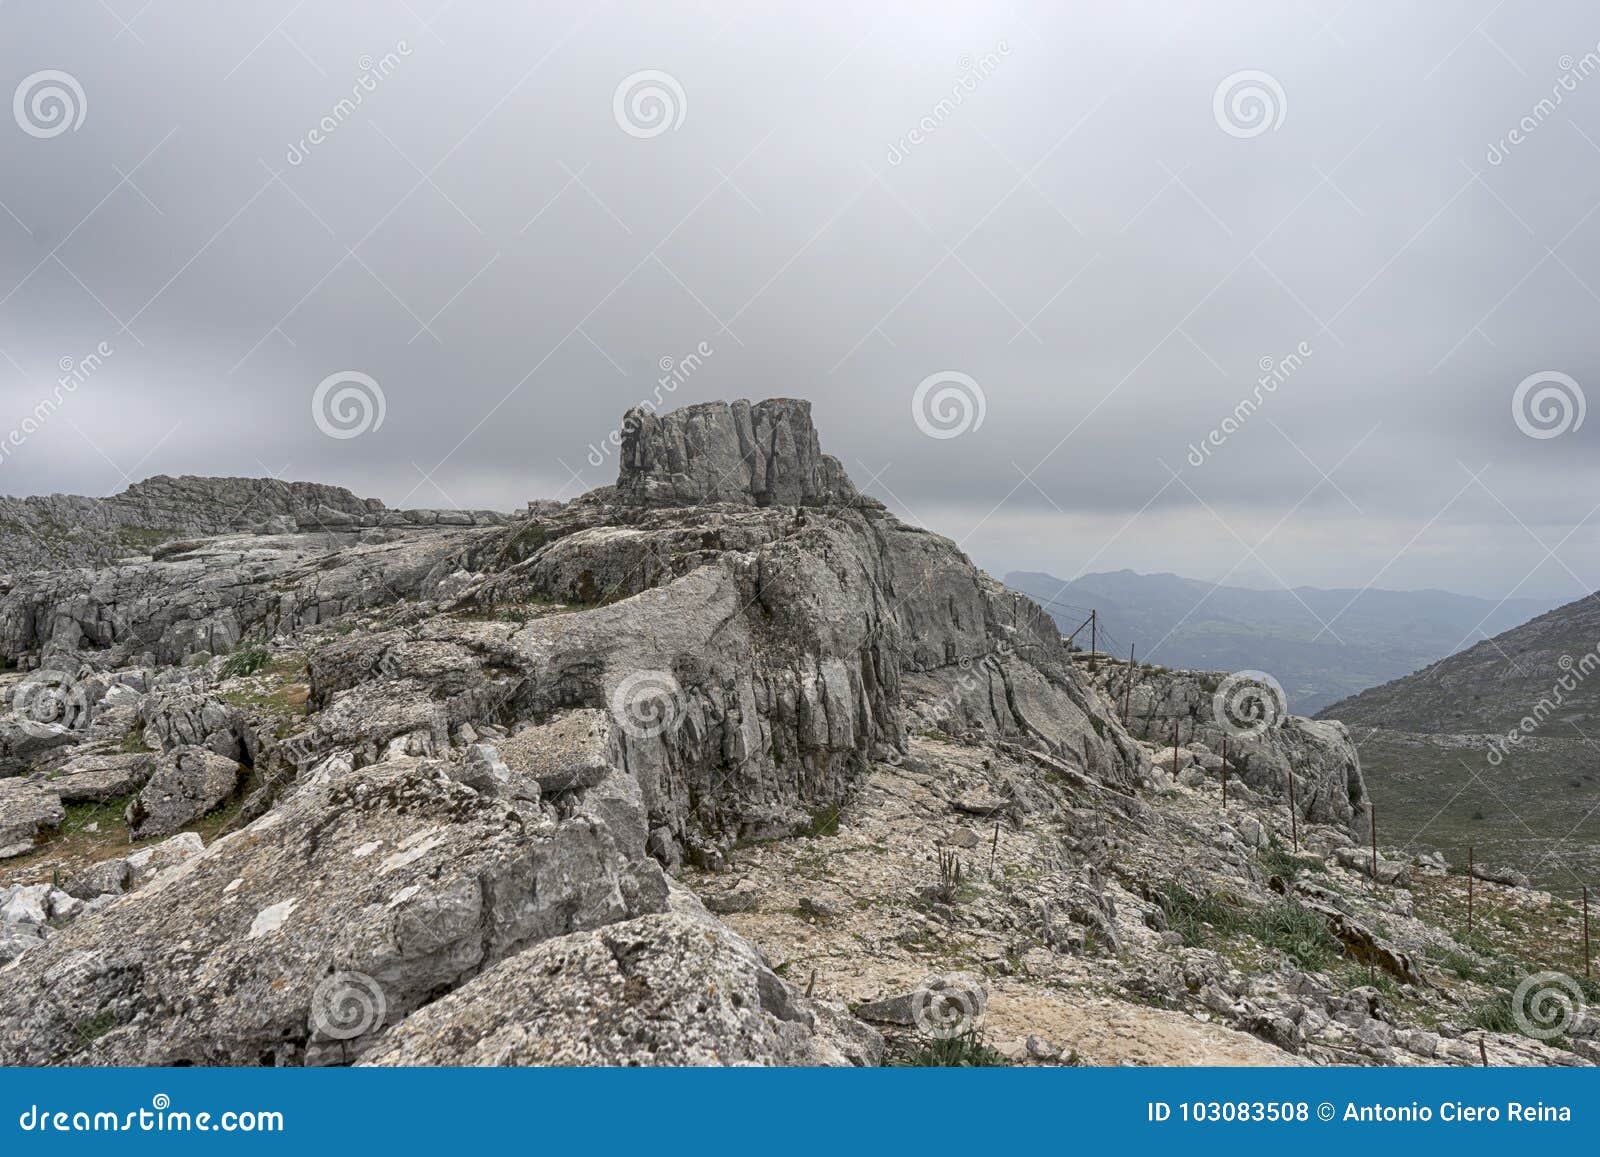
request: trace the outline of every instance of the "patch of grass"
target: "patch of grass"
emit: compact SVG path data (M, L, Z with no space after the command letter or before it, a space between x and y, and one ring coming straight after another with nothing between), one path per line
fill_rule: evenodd
M1242 930L1244 925L1245 910L1212 893L1195 894L1175 883L1165 885L1157 900L1169 930L1178 933L1185 947L1199 947L1215 936L1227 936Z
M1402 997L1400 986L1397 980L1386 971L1376 968L1370 970L1360 967L1352 967L1344 972L1342 979L1345 987L1356 988L1367 986L1375 987L1379 992L1393 1001L1398 1002Z
M1314 971L1323 971L1331 967L1343 954L1343 946L1329 931L1322 918L1295 900L1289 899L1258 910L1251 922L1250 932L1262 943L1283 953L1304 968Z
M85 833L90 824L98 824L97 833L107 834L108 825L115 825L119 830L123 823L123 813L133 796L129 794L101 803L88 802L65 805L64 818L58 830L60 838L76 836Z
M223 679L254 675L269 663L272 655L265 646L252 644L237 649L227 656L220 668L220 674Z
M1328 970L1342 955L1342 947L1319 916L1295 900L1285 900L1260 908L1250 908L1213 893L1194 894L1176 883L1167 883L1157 900L1169 930L1177 933L1185 947L1200 947L1212 942L1245 935L1288 956L1302 967L1316 971Z
M1450 972L1460 979L1470 981L1481 981L1484 976L1484 968L1479 960L1467 954L1452 950L1448 950L1441 953L1436 961L1441 968Z
M77 1022L72 1029L80 1049L87 1048L95 1041L115 1028L118 1022L114 1013L110 1011L104 1011L90 1018Z
M903 1065L910 1067L1002 1067L1009 1064L1002 1055L986 1044L980 1031L975 1028L954 1036L933 1039L907 1055Z
M839 831L842 808L837 804L811 811L809 824L804 833L813 838L837 835Z
M279 717L298 717L306 715L309 696L309 684L297 682L264 687L234 688L221 692L219 697L228 704L242 709Z
M1326 873L1326 865L1318 857L1296 854L1285 847L1274 837L1267 848L1258 853L1258 860L1264 873L1268 875L1291 879L1300 872Z
M1474 1005L1467 1015L1467 1020L1470 1025L1488 1031L1502 1033L1518 1033L1519 1029L1513 1012L1511 993L1502 990L1494 993L1487 999Z
M153 751L145 739L145 722L140 721L123 737L119 744L119 752L126 754L140 754L149 753Z

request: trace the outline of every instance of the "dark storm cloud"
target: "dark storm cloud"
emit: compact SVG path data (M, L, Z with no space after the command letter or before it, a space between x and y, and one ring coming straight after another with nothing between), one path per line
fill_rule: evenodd
M1533 373L1559 371L1594 393L1593 324L1600 306L1600 19L1586 3L1540 5L1537 20L1485 2L1397 11L1389 4L878 6L863 13L799 3L756 14L687 5L544 6L528 13L433 2L233 5L111 3L0 7L0 96L53 69L80 86L82 124L63 127L47 102L0 121L0 441L55 394L66 361L86 370L0 461L0 491L106 492L152 472L274 474L339 482L394 503L503 507L604 483L616 472L607 435L630 404L793 394L813 398L826 444L873 494L954 537L992 569L1162 568L1213 577L1577 595L1600 571L1591 523L1600 417L1554 438L1529 437L1513 420L1512 391ZM329 437L312 412L317 384L341 370L368 375L383 394L383 422L354 437ZM917 385L942 370L967 375L983 396L983 421L955 437L930 437L912 416Z

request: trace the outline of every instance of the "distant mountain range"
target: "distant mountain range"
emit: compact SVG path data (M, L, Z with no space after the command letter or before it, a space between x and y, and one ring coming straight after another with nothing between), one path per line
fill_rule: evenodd
M1337 701L1435 662L1465 643L1507 630L1549 609L1554 600L1510 599L1503 603L1436 590L1406 591L1303 588L1269 591L1223 586L1170 574L1142 574L1125 570L1085 575L1069 582L1039 572L1011 572L1005 584L1038 599L1068 634L1094 609L1098 611L1100 646L1123 656L1132 643L1139 659L1168 666L1220 670L1258 669L1272 674L1283 685L1296 714L1312 715ZM1088 644L1087 630L1078 642Z
M1571 893L1581 882L1600 883L1600 593L1560 607L1412 674L1326 706L1322 716L1346 721L1359 745L1362 764L1391 841L1438 845L1462 860L1465 846L1473 846L1480 862L1493 857L1512 863L1552 890Z

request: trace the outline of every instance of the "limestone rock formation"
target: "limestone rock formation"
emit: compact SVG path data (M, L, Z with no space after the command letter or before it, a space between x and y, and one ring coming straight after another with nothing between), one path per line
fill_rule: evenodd
M437 769L412 759L310 781L274 811L23 955L6 975L0 1010L0 1063L193 1064L314 1063L352 1059L391 1023L488 965L537 941L665 908L666 888L660 869L591 820L514 811L440 775ZM347 1021L351 999L361 1005L355 1021ZM99 1027L90 1040L81 1029L88 1022Z
M146 554L165 541L241 531L285 533L379 526L486 525L503 521L503 516L490 511L389 511L380 500L359 498L343 487L263 478L172 477L163 475L147 479L108 499L60 495L0 499L0 572L22 572L40 567L101 566L125 556Z
M837 460L822 453L807 400L773 399L754 404L744 401L703 403L661 415L635 408L624 417L618 496L624 501L661 506L680 506L717 502L762 506L807 506L847 504L861 500Z
M1135 668L1129 688L1126 664L1100 663L1101 685L1112 699L1126 701L1131 729L1145 738L1168 744L1154 760L1156 768L1171 773L1171 741L1175 732L1180 746L1203 748L1206 774L1220 780L1220 753L1226 740L1232 781L1272 799L1288 802L1288 776L1294 775L1296 806L1306 822L1340 825L1359 837L1365 837L1370 802L1354 743L1343 723L1294 717L1272 702L1271 691L1264 688L1259 720L1229 719L1227 703L1218 700L1236 686L1229 673L1180 671L1143 667Z
M949 539L903 523L857 491L820 446L807 403L780 398L629 415L617 485L501 520L448 512L388 512L342 493L158 479L135 494L146 523L195 506L194 494L263 499L262 524L195 517L132 562L17 573L0 584L0 685L9 708L0 737L0 1064L651 1063L870 1064L929 1055L924 1018L889 1018L880 1037L842 1003L923 991L929 974L971 972L971 984L938 986L934 1018L973 1059L1015 1061L1475 1063L1437 961L1468 961L1460 983L1482 1001L1508 969L1421 918L1423 890L1457 883L1386 848L1374 883L1350 851L1368 805L1356 750L1340 724L1285 718L1222 749L1209 674L1142 671L1131 688L1077 661L1042 608L984 575ZM1499 1032L1483 1046L1505 1063L1579 1063L1600 1027L1575 1022L1564 1051ZM1549 896L1488 883L1506 909L1558 924ZM1393 980L1398 996L1366 985L1368 964Z
M169 836L218 807L237 791L244 769L232 759L203 748L182 745L163 756L151 777L127 808L125 816L130 834L134 839Z
M790 989L747 942L713 920L667 912L547 941L506 960L396 1027L362 1063L396 1065L839 1065L875 1063L882 1045L865 1025L841 1034L833 1026L849 1016L820 1008Z

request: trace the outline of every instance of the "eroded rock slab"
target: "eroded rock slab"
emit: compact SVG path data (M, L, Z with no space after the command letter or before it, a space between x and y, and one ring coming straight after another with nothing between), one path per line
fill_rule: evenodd
M245 769L233 760L201 747L179 747L162 756L153 775L126 810L125 818L131 835L136 839L170 835L219 806L238 790Z
M667 885L657 865L623 856L608 830L589 817L526 819L415 760L376 765L296 792L273 812L25 954L7 974L0 1013L0 1064L253 1064L342 1062L357 1056L380 1031L494 962L541 940L665 908Z
M362 1063L390 1065L833 1065L875 1063L883 1048L874 1031L835 1010L824 1010L790 990L749 943L713 920L675 912L645 917L548 941L501 963L393 1029Z
M61 823L65 816L60 796L46 785L11 778L0 780L0 858L14 857L31 851L39 835Z

